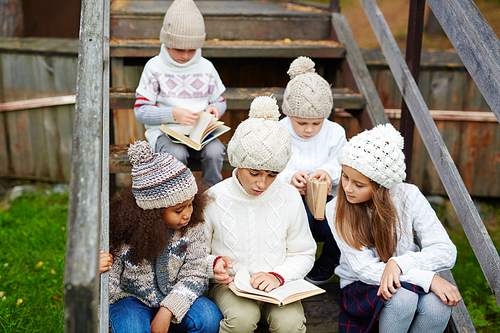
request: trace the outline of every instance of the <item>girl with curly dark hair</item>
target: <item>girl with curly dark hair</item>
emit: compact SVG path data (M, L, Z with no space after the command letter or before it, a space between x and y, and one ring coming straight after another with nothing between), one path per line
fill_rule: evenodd
M128 152L132 165L132 189L124 189L112 198L110 206L110 253L101 253L100 272L110 270L109 283L110 304L109 313L112 332L167 332L170 327L180 332L218 332L222 315L215 304L201 296L208 287L207 266L205 256L205 242L203 228L203 210L207 202L206 185L196 181L191 172L186 166L169 154L152 154L150 145L144 141L133 143Z

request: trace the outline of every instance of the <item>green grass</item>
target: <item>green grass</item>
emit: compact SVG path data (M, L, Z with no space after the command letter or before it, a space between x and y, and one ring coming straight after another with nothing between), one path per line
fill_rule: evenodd
M6 203L2 203L0 211L0 332L62 332L64 328L63 280L68 199L68 195L54 193L47 196L41 195L25 195L16 199L9 207Z

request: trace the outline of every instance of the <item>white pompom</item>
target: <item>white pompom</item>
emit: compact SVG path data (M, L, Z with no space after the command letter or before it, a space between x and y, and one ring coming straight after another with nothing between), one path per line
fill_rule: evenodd
M249 116L251 118L262 118L267 120L271 120L278 121L280 116L279 110L276 99L270 96L257 96L252 102L250 107Z
M395 144L399 149L403 149L404 147L404 139L400 133L400 132L395 129L392 125L388 123L389 124L383 124L376 126L377 134L381 136L385 141Z
M129 146L128 152L129 159L132 165L139 165L147 162L151 159L153 155L151 145L146 141L136 141Z
M308 73L314 73L315 71L315 64L310 58L302 56L300 56L292 62L289 69L287 73L290 77L292 79L299 75L305 74Z

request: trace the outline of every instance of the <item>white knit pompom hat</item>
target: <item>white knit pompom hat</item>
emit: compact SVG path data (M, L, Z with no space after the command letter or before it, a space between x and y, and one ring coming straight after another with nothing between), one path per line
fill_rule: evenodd
M315 72L315 64L310 58L301 56L294 60L291 64L288 73L291 79L287 85L284 94L282 108L284 115L304 118L328 118L333 107L333 98L331 88L327 81Z
M355 169L368 178L384 187L389 189L394 185L400 183L405 179L406 175L405 171L406 167L404 160L405 158L402 150L404 145L404 140L400 133L390 124L381 124L370 130L367 130L351 138L344 146L339 153L338 160L341 165L346 165Z
M184 50L198 49L202 47L206 37L204 21L203 17L193 0L175 0L168 9L164 19L162 28L160 34L160 42L168 48L172 48Z
M251 104L249 114L249 118L241 123L237 128L228 145L227 150L229 161L232 167L271 171L279 173L284 170L291 156L291 139L288 131L279 121L279 109L275 98L267 96L259 96L254 99Z

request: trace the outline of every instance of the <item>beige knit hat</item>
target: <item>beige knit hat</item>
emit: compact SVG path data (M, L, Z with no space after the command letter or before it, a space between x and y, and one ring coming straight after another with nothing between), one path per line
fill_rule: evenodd
M291 156L291 139L288 131L279 121L279 109L275 98L267 96L259 96L254 99L250 107L249 118L241 123L237 128L228 145L227 151L230 163L233 167L250 169L271 171L279 173L284 170Z
M327 81L315 72L315 64L310 58L306 57L300 56L291 63L288 73L291 79L288 83L285 90L282 107L283 113L288 116L293 116L303 118L326 118L330 115L333 105L333 98L331 88Z
M193 0L175 0L167 11L160 34L160 42L168 48L172 48L184 50L198 49L202 47L206 37L203 17Z
M394 185L403 181L406 176L405 170L406 166L404 161L405 157L402 150L404 145L404 139L398 131L390 124L381 124L370 130L366 130L350 139L339 152L338 160L341 165L346 165L352 167L365 176L384 187L389 189Z

